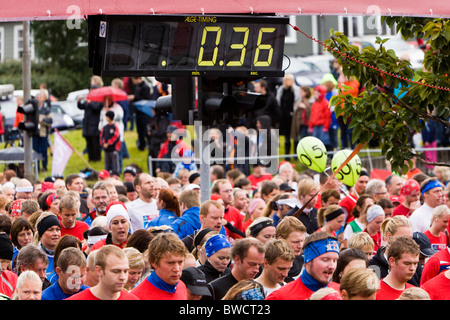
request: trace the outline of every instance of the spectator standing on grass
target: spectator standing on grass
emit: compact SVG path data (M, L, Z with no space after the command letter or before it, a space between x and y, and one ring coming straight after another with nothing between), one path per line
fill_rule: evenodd
M295 79L293 75L289 73L284 76L282 85L278 88L276 97L279 105L280 113L280 120L279 125L280 131L280 135L284 136L285 140L284 149L285 154L287 155L291 154L291 129L294 107L300 99L300 94L299 87L295 83Z
M89 162L93 161L93 162L101 160L101 149L99 137L100 137L100 131L98 127L100 119L100 113L103 107L103 102L94 102L83 99L83 97L79 97L77 105L79 109L84 110L83 125L82 134L86 141L86 146L88 157ZM93 76L91 79L90 89L95 89L103 86L103 81L101 77L97 76Z
M103 149L104 153L105 170L113 172L115 174L119 174L119 153L121 146L120 135L121 137L120 131L118 125L114 122L115 112L111 111L107 111L105 115L107 123L102 127L100 134L100 143Z
M329 107L329 102L325 98L326 91L326 87L322 85L314 87L314 102L311 107L311 116L309 120L309 129L313 136L321 140L329 151L331 147L331 143L330 139L329 130L331 123L331 113Z

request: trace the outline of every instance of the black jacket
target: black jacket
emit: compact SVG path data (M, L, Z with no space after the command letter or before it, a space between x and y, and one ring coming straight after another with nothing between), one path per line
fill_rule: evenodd
M231 271L228 267L223 271L225 272L220 272L214 268L208 260L206 260L204 264L196 268L202 271L205 274L206 280L207 283L213 282L212 281L230 273Z
M380 280L387 276L389 272L389 265L387 259L386 261L384 254L387 247L383 246L378 249L376 254L372 258L369 262L369 267L375 270L375 274L376 273ZM420 262L417 267L416 271L414 275L408 282L408 283L418 287L420 287L420 281L422 273L423 268Z
M305 226L307 230L307 233L310 235L319 229L317 217L317 208L313 208L308 214L304 212L301 213L298 217L298 218ZM293 216L300 208L296 206L285 214L288 216Z
M238 280L233 276L231 272L230 273L209 283L208 287L211 293L211 297L204 296L203 295L202 300L221 300L226 294L231 287L237 283L238 283Z
M100 135L100 131L98 127L100 119L100 113L103 107L103 103L99 102L92 102L82 101L78 104L78 108L84 110L83 128L82 131L83 137L94 137Z

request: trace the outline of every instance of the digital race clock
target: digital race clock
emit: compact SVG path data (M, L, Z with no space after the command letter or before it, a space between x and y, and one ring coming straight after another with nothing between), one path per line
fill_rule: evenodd
M95 73L104 76L159 76L163 77L182 76L243 77L283 76L282 65L286 27L289 20L283 17L267 16L263 17L234 15L227 16L191 15L148 15L144 16L103 15L89 17L90 23L90 41L91 64Z

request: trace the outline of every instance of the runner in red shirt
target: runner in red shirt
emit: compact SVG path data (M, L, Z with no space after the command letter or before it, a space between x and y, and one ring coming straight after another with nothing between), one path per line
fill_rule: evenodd
M406 236L399 236L392 238L388 244L389 248L387 256L390 272L386 277L380 280L380 288L376 296L376 300L396 300L403 292L406 289L414 285L407 283L414 275L419 261L420 249L419 245L412 239Z
M450 300L450 270L441 273L440 274L424 284L421 288L427 291L430 296L431 300Z
M329 286L339 292L339 284L330 281L335 270L339 256L339 245L336 238L331 236L326 232L320 231L312 234L306 239L304 247L304 268L300 276L296 280L292 281L273 292L265 300L304 300L309 299L312 294L321 288Z
M450 269L450 254L449 252L450 248L447 247L445 250L441 250L428 259L424 266L422 273L420 285L422 286L428 281L436 276L441 272L446 271Z
M356 202L360 195L364 193L366 187L369 180L369 176L366 170L362 170L360 176L346 197L339 202L339 204L346 213L346 223L351 222L354 218L352 214L353 209L356 205Z
M124 288L128 278L129 262L127 257L121 249L113 245L106 245L97 251L95 261L95 271L99 279L99 283L95 286L84 290L65 300L140 300L134 295L127 292Z
M418 182L413 179L409 179L411 180L407 180L400 190L400 197L404 199L401 204L394 208L393 212L393 216L399 215L403 215L408 218L417 207L420 206L420 186Z
M186 251L186 247L176 234L170 233L161 233L154 238L150 243L148 248L149 254L149 263L154 272L130 292L142 300L187 300L187 292L186 285L180 280L182 273Z
M234 198L233 193L233 189L230 182L226 179L217 179L211 188L211 194L215 195L219 195L222 200L224 204L225 210L224 219L230 223L233 227L237 229L236 232L232 232L225 225L226 233L231 242L235 239L237 239L245 237L243 225L243 220L239 210L232 206L233 200Z
M251 183L252 184L252 188L255 189L259 188L261 183L266 180L272 180L272 175L264 172L264 168L266 168L259 162L253 166L253 172L247 178Z
M447 234L445 232L448 226L450 217L450 209L445 205L440 205L433 210L433 214L430 228L424 232L430 240L432 247L435 251L443 250L447 248L448 238Z
M375 255L377 251L381 244L381 235L380 231L381 229L381 225L385 218L385 213L381 206L377 205L371 205L367 211L365 218L366 229L364 231L368 233L373 240L375 245L374 250Z
M68 234L73 236L77 238L81 241L85 241L83 234L86 230L89 230L89 225L82 221L77 220L76 217L78 213L78 205L75 199L71 196L65 196L60 200L59 207L59 215L61 227L61 236Z

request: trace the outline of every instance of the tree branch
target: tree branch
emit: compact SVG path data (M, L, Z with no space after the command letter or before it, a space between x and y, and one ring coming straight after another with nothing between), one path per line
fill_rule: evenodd
M394 101L396 101L405 108L409 110L411 112L417 114L423 118L433 120L439 122L447 127L450 126L450 122L440 118L432 115L431 113L425 112L415 109L407 104L392 93L388 88L384 87L382 87L385 91L387 93L392 97Z
M450 167L450 163L440 162L431 162L424 159L424 155L415 153L416 158L421 162L427 165L440 166Z

